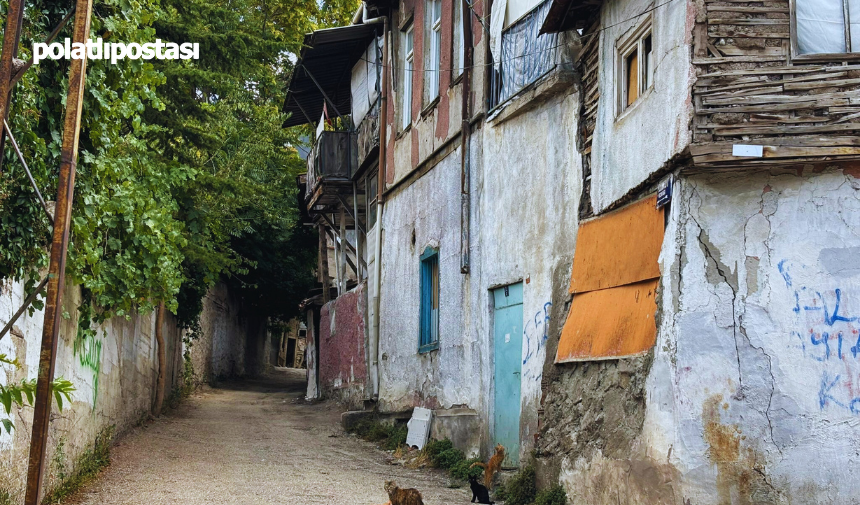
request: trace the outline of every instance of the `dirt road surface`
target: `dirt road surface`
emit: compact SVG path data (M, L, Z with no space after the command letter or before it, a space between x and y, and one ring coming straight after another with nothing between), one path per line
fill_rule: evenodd
M304 370L282 370L265 379L226 384L216 389L207 389L194 395L175 410L157 420L122 437L112 451L112 463L104 472L67 503L90 505L163 504L203 505L224 504L248 505L271 504L379 505L389 501L382 484L392 478L402 487L415 487L421 491L426 505L467 504L472 496L467 489L451 489L446 486L449 479L437 470L414 470L388 464L385 453L376 449L374 445L344 434L339 423L341 409L332 403L310 404L301 401L304 389Z

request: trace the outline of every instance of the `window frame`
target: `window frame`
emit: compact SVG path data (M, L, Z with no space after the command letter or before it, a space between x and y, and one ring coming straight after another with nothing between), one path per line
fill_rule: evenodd
M428 43L427 60L429 64L424 66L427 71L424 76L427 83L426 89L427 93L425 103L429 104L440 96L441 80L441 51L442 9L441 0L426 0L425 6L426 28ZM438 18L435 17L438 12ZM434 8L438 5L438 9Z
M401 119L400 123L401 131L405 131L411 126L412 120L412 103L414 83L413 75L414 71L414 24L410 22L407 26L402 29L403 69L401 111L400 113Z
M797 0L789 0L790 20L789 26L790 46L790 56L792 61L807 62L849 61L860 60L860 52L851 52L850 19L849 0L842 0L843 6L845 40L846 44L846 53L816 53L802 54L799 52L796 7Z
M378 166L372 170L368 170L368 174L365 178L365 190L366 220L367 232L370 232L376 225L377 216L378 194Z
M655 77L653 65L654 43L655 39L654 34L653 20L650 16L629 34L620 37L616 40L615 49L615 112L616 119L620 118L628 111L632 109L655 87ZM638 95L632 103L627 104L628 90L628 81L627 60L635 52L637 56L637 79ZM649 37L651 42L651 50L647 56L644 52L645 42Z
M452 85L460 79L464 72L466 43L465 39L464 18L463 0L451 0L454 2L452 36L453 43L452 54L452 77L451 81Z
M439 322L441 290L440 257L438 248L427 247L420 257L419 268L419 329L418 354L439 349ZM433 290L433 266L435 262L435 294ZM434 294L436 304L435 311L433 307ZM428 281L432 284L430 288L426 285Z

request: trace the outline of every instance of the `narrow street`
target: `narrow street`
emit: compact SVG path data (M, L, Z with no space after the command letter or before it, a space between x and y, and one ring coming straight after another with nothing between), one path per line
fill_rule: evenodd
M111 466L67 503L100 505L127 504L235 504L239 505L268 504L380 505L389 501L382 485L391 478L402 486L419 488L427 505L468 503L471 496L466 489L446 488L447 477L435 470L414 470L388 464L385 455L371 444L345 434L339 423L341 409L332 403L304 404L303 398L305 370L278 370L266 379L224 384L217 389L207 389L194 395L178 408L152 423L133 430L114 446Z

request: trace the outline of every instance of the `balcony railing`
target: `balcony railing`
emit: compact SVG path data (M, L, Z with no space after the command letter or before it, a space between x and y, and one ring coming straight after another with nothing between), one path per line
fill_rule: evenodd
M554 69L560 61L559 37L557 33L538 35L553 1L547 0L502 32L501 53L499 57L500 64L495 67L499 70L493 72L491 84L491 106L495 107L505 102L524 88Z
M330 181L349 182L357 167L358 163L357 133L345 131L324 131L320 135L310 152L307 159L307 180L306 199L310 199L320 184Z

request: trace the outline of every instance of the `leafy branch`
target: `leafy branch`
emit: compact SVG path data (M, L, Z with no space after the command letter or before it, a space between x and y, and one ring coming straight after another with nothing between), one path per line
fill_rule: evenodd
M33 406L35 401L36 378L15 383L0 386L0 402L7 416L11 415L13 406L20 408L26 405ZM51 390L57 403L59 410L63 411L63 397L68 402L72 401L72 393L75 389L70 381L63 378L57 378L51 384ZM13 366L17 369L21 366L17 359L11 359L5 354L0 354L0 363ZM0 423L7 433L11 433L14 428L12 421L8 417L0 419Z

